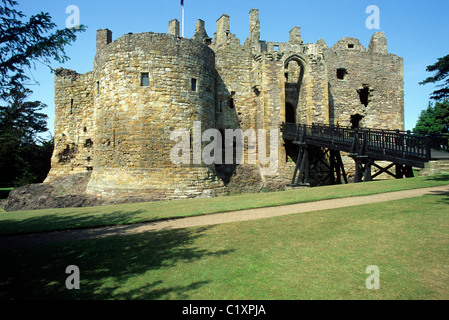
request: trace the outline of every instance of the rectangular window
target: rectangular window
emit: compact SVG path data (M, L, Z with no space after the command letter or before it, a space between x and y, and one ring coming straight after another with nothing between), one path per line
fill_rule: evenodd
M70 112L70 114L73 114L74 112L74 99L71 99Z
M231 96L229 97L228 104L229 108L233 109L235 108L235 104L234 97L236 93L235 91L231 91Z
M197 79L193 78L191 78L191 90L195 92L197 91Z
M344 80L345 77L347 73L347 70L343 68L339 68L338 70L337 68L337 79Z
M96 86L97 94L101 93L100 92L100 82L98 81L96 82Z
M348 48L351 49L355 48L354 47L354 44L348 44Z
M275 45L273 46L274 52L278 52L279 50L279 45Z
M149 73L141 73L141 86L149 86Z

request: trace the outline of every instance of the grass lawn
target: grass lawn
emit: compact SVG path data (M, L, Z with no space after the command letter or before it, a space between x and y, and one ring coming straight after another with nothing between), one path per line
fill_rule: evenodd
M4 213L0 213L0 235L78 228L136 223L207 214L229 211L307 202L345 197L369 195L395 191L426 187L430 187L449 184L449 175L438 175L430 177L419 177L408 179L377 181L365 183L334 186L266 193L252 194L244 194L225 197L156 202L84 208L53 209Z
M421 197L362 206L299 214L261 220L109 238L98 240L87 240L1 252L0 275L0 299L210 299L214 300L273 299L449 299L449 194L436 194ZM65 268L70 265L77 265L80 270L80 290L67 290ZM366 289L366 267L376 265L380 271L380 290Z

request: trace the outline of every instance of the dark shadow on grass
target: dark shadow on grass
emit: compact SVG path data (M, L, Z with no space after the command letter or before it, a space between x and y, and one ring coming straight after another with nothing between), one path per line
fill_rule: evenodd
M44 232L51 231L57 231L71 229L80 229L84 228L108 226L137 223L142 222L140 218L140 221L138 216L145 212L144 210L138 210L130 211L123 210L99 215L95 215L96 212L89 211L89 213L81 212L77 213L70 211L65 215L50 213L21 220L7 219L0 221L0 237L4 235L13 235ZM155 216L150 219L146 219L145 222L158 221L163 220L159 217Z
M438 202L445 203L445 204L449 204L449 193L447 192L440 192L432 191L428 193L430 194L428 195L436 196L440 197L439 198Z
M66 242L61 244L20 249L2 252L0 267L0 299L56 299L60 300L75 299L184 299L193 291L213 281L205 278L201 271L190 270L196 279L187 279L183 268L191 262L214 256L224 256L233 250L210 250L199 247L196 242L214 227L203 227L167 231L151 232L142 234L101 239ZM80 270L80 290L68 290L64 284L68 276L65 272L68 265L77 265Z
M447 181L449 184L449 174L437 174L432 176L426 177L426 180L435 181Z

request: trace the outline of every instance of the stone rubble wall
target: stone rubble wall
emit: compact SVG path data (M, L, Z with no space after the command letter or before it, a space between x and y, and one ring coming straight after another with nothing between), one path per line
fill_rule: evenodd
M135 35L125 35L98 52L95 61L96 78L99 83L99 91L95 99L97 128L95 139L95 169L87 189L88 193L110 195L133 192L152 193L157 191L175 193L180 195L201 194L204 188L217 188L221 186L212 167L202 164L197 166L173 164L169 154L176 142L170 140L170 135L174 130L184 129L191 133L194 121L201 121L203 130L215 127L215 83L214 52L202 43L164 34L144 33ZM148 86L141 86L141 73L148 73L149 81ZM196 88L192 89L192 78L196 83Z
M249 36L243 44L231 31L230 18L225 14L218 19L213 39L208 37L204 20L198 20L194 37L189 39L179 37L179 21L169 21L169 34L150 33L125 34L113 42L111 30L97 30L96 54L93 71L81 75L72 70L60 69L55 74L55 149L47 182L58 177L92 170L87 192L93 196L116 196L142 193L165 199L225 194L225 183L231 181L243 183L239 177L230 178L232 174L257 174L258 164L239 170L234 166L217 166L203 164L173 164L170 158L170 152L177 142L170 140L170 134L177 129L185 129L193 140L193 122L200 121L202 130L217 129L224 133L225 129L259 130L279 129L282 123L292 119L298 123L319 123L352 126L351 116L361 115L359 126L386 129L404 129L403 59L388 52L384 33L375 33L367 50L356 38L343 38L330 49L321 38L315 43L303 43L300 27L295 26L290 32L288 42L261 41L259 13L255 8L250 13ZM285 142L279 131L277 162L279 169L275 175L255 178L255 188L285 188L292 177L297 146ZM258 151L245 145L245 160L249 153ZM142 85L142 77L148 75L148 85ZM210 141L202 143L202 147L208 145ZM268 151L270 139L266 139ZM365 101L361 98L366 93Z
M366 50L356 38L345 38L341 40L325 53L325 59L328 66L329 76L330 123L345 126L351 126L351 116L358 114L363 116L359 126L380 129L395 129L404 130L404 98L403 65L402 59L392 54L386 53L386 45L381 47L373 45L374 41L378 42L382 35L374 34L370 50ZM358 90L364 90L369 91L367 105L362 102ZM337 79L337 69L345 69L344 79ZM354 48L348 48L351 44Z
M94 149L93 140L95 132L93 93L93 72L83 74L79 74L72 70L62 69L57 69L55 72L55 138L55 147L51 162L51 169L45 182L50 182L57 177L89 171L93 168Z

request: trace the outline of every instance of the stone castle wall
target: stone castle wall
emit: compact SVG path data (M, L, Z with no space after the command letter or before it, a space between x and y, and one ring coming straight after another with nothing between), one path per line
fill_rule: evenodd
M168 34L145 33L124 35L113 42L111 30L97 30L97 51L92 72L82 75L70 70L59 70L55 77L55 150L48 182L58 176L89 170L93 173L87 189L90 194L107 195L144 193L156 195L160 198L186 197L223 192L223 173L229 174L235 171L202 162L196 163L192 153L190 164L173 164L169 153L177 142L170 139L170 134L176 129L186 129L193 144L194 121L201 123L201 131L214 128L224 134L225 129L279 129L283 122L336 124L393 129L403 129L403 68L402 59L388 52L384 33L374 33L368 49L364 48L356 38L343 38L330 49L322 39L315 43L303 44L300 27L292 28L288 43L260 41L259 10L253 9L250 13L250 35L243 44L231 31L229 15L223 15L218 19L213 39L208 37L203 20L198 21L193 39L179 37L179 21L170 20ZM278 137L277 164L279 168L276 174L260 178L275 185L290 182L291 168L298 147L283 140L280 133ZM245 145L245 160L249 153L258 151ZM270 135L265 149L270 147ZM211 141L202 141L203 147Z
M95 59L95 77L99 83L99 91L95 100L97 129L95 138L96 152L94 159L95 169L88 187L88 193L154 192L162 190L179 195L188 194L201 194L204 187L220 187L218 180L214 179L214 168L203 165L173 165L169 154L174 145L170 141L170 134L175 130L184 129L191 133L194 121L201 121L203 130L215 127L215 83L214 52L202 43L164 34L145 33L136 35L125 35L101 49Z
M95 132L93 90L93 73L79 74L73 70L57 69L55 75L55 147L52 159L52 166L46 181L50 181L59 176L78 173L92 170L94 154L93 142Z
M384 33L377 33L372 36L370 47L367 51L356 38L344 38L334 45L331 50L327 51L325 56L329 70L329 80L330 108L332 112L329 122L345 126L352 126L351 116L360 115L361 120L357 126L381 129L395 129L404 130L404 98L403 75L403 62L401 58L387 52L386 39Z

